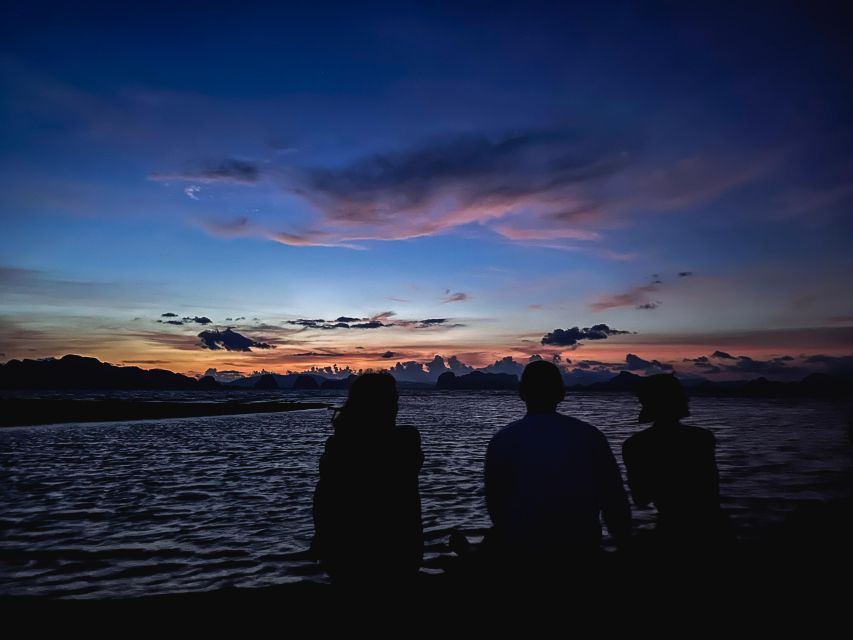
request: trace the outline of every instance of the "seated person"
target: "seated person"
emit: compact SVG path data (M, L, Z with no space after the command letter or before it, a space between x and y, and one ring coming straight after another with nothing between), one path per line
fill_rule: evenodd
M656 532L670 540L666 544L690 545L699 540L709 541L722 535L724 521L720 507L719 476L715 458L715 436L706 429L682 424L680 420L689 415L688 398L677 378L669 374L646 377L638 384L637 393L642 409L638 419L640 423L652 422L651 426L627 439L623 445L623 459L627 469L628 482L635 504L642 506L653 504L657 510Z
M333 419L334 433L328 438L320 463L320 479L316 488L313 507L315 534L312 548L335 583L376 584L391 586L412 578L418 573L423 553L423 537L418 477L423 461L419 432L413 427L395 426L399 400L395 380L390 374L371 374L361 375L351 386L346 403Z

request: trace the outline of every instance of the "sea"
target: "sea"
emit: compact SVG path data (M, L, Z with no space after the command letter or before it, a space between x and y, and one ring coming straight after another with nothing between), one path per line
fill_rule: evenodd
M262 587L303 580L325 581L323 571L304 554L312 539L311 503L324 442L331 433L331 410L317 409L283 413L2 428L0 437L0 594L75 598L122 598L168 593L208 591L231 587ZM693 398L687 423L709 429L716 435L723 504L741 540L758 539L800 506L843 497L853 474L853 450L847 428L850 408L820 400ZM420 477L424 525L428 535L427 560L445 554L448 531L455 527L476 542L489 525L483 497L483 462L488 441L497 430L525 413L515 392L402 391L398 422L419 428L426 458ZM639 404L630 393L577 393L566 398L559 411L593 423L605 433L621 465L621 443L638 429ZM68 397L201 401L239 399L343 402L344 391L279 391L226 393L133 392L41 395ZM637 529L653 527L654 509L633 509Z

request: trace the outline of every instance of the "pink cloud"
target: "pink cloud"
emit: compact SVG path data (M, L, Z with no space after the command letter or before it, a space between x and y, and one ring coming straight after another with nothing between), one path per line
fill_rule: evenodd
M637 287L626 292L617 294L610 294L602 296L589 306L594 311L602 311L616 308L627 307L635 307L655 302L650 299L650 294L655 293L659 291L659 284L653 284Z

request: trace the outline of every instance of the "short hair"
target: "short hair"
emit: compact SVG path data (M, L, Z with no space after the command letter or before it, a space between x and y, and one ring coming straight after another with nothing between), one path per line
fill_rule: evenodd
M678 378L673 374L659 374L646 377L639 380L635 388L635 392L642 406L639 422L652 422L659 419L679 419L690 415L688 404L688 397Z
M539 406L557 405L565 398L565 392L561 373L557 366L547 361L540 360L531 363L526 366L522 374L519 390L519 395L528 405Z

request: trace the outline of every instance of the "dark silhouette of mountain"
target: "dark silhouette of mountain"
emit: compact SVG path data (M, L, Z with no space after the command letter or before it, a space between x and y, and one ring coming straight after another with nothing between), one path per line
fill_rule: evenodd
M94 358L75 355L66 355L59 359L29 360L12 360L0 366L0 388L13 389L96 389L149 390L183 390L219 388L219 384L211 380L207 380L203 383L193 378L169 371L160 369L143 370L137 367L121 367L102 362Z
M397 380L397 387L400 389L434 389L436 388L434 383L427 382L401 381Z
M210 376L198 379L161 369L144 370L134 366L122 367L99 361L95 358L69 354L60 358L13 360L0 365L0 389L175 390L256 389L347 389L356 376L340 379L329 379L313 374L285 374L260 373L223 385ZM797 382L780 382L761 377L753 380L715 381L687 378L681 381L691 395L715 397L834 398L853 397L853 376L814 373ZM492 374L476 371L459 377L450 371L441 375L435 385L427 383L398 381L398 387L411 389L512 390L518 387L518 378L511 374ZM566 386L569 392L632 392L636 383L642 377L627 371L623 371L609 380Z
M717 396L791 398L804 397L829 398L853 397L853 376L847 375L834 375L818 373L814 373L797 382L785 382L770 380L763 377L747 381L706 382L690 390L692 395Z
M274 380L277 386L273 388L284 389L292 388L298 374L289 374L283 375L271 373L259 373L253 375L237 379L230 382L225 385L229 388L255 389L260 380L269 375Z
M198 380L198 387L205 390L218 389L222 386L211 376L205 376Z
M266 374L261 376L254 385L254 389L263 390L279 389L279 386L276 381L275 377L271 374Z
M607 381L594 383L588 386L586 390L593 391L617 391L621 392L632 391L635 389L637 382L643 377L626 371L622 371L615 377Z
M294 389L306 390L319 389L320 385L315 377L310 375L299 375L296 379L293 385Z
M359 376L351 375L344 379L326 379L320 384L320 388L324 390L339 390L348 389Z
M444 372L437 380L435 388L445 390L513 390L518 388L518 377L512 374L492 374L475 371L458 377L452 372Z

